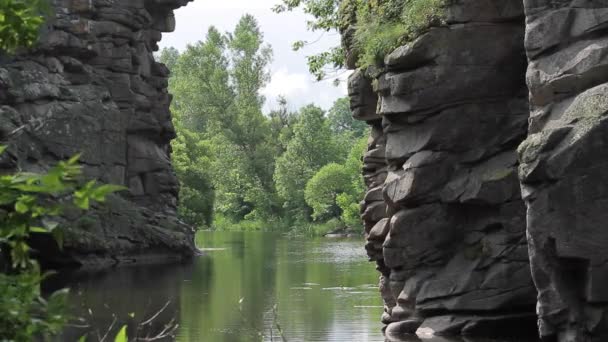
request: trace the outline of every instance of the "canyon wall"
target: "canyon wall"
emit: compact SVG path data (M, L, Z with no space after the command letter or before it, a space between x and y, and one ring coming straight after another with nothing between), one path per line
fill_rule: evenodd
M604 114L608 111L607 80L608 1L504 0L451 0L446 7L445 25L434 27L414 41L386 55L383 65L356 70L348 80L353 116L372 126L363 171L368 191L362 204L368 254L380 273L380 291L386 307L382 318L388 337L414 332L425 327L440 335L512 336L518 334L534 337L538 329L544 339L568 342L605 341L608 327L606 286L608 282L608 239L606 202L608 194L608 139ZM351 69L353 65L352 27L342 32Z
M80 264L155 261L188 257L194 253L193 230L176 220L178 183L171 165L169 141L175 137L169 109L171 98L167 91L169 70L155 61L153 55L162 32L172 31L176 23L172 11L192 0L52 0L53 10L36 46L28 51L21 51L14 56L0 56L0 141L9 145L8 151L0 161L1 168L10 170L43 171L58 162L79 153L86 176L104 182L126 186L130 189L82 217L77 213L67 213L68 220L64 253L59 253L50 246L51 241L38 242L39 249L55 262Z
M527 222L532 272L538 292L539 329L542 336L556 336L558 341L573 342L608 341L608 152L608 30L608 1L573 1L525 0L527 22L525 46L529 61L527 81L530 92L530 119L529 136L519 148L521 188L528 209Z

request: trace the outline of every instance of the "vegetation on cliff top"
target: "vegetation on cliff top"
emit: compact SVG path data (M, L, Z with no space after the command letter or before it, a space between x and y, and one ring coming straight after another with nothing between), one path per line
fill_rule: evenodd
M308 61L310 71L319 79L325 78L327 67L341 68L346 65L346 50L354 55L356 65L363 68L373 65L381 65L386 54L398 47L414 40L431 27L443 23L445 0L283 0L281 4L275 6L274 10L279 13L301 7L315 19L308 22L309 29L315 31L340 31L345 37L346 46L333 48L317 55L309 56ZM294 49L299 49L308 43L303 41L294 42ZM354 28L354 32L348 32L350 27Z

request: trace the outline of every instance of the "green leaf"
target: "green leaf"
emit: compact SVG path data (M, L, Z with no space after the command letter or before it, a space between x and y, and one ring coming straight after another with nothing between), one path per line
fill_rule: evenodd
M91 192L91 197L96 201L100 202L104 202L106 196L111 193L127 190L128 188L121 186L117 185L107 184L108 185L103 185L96 188Z
M46 220L48 219L43 219L42 222L43 225L47 231L51 232L55 230L58 227L59 223L54 221Z
M64 234L62 230L60 229L56 229L51 232L51 233L57 243L60 250L63 250L64 242Z
M15 203L15 209L17 213L24 214L28 212L30 208L25 202L19 201Z
M4 153L7 148L8 147L4 145L0 145L0 155Z
M77 164L80 159L80 158L82 154L80 153L79 153L70 158L66 163L69 165L73 165Z
M127 325L123 326L119 332L116 336L114 340L116 342L128 342L127 335Z
M38 227L34 226L29 228L30 233L38 233L49 234L50 232L50 231L42 227Z
M90 202L89 197L75 197L74 200L74 204L79 208L83 210L88 210L90 207Z

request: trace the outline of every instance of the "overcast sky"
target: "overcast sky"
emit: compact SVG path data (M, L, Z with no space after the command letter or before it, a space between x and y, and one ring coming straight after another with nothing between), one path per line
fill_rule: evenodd
M316 82L313 77L309 74L306 63L306 56L339 44L339 37L338 33L330 34L313 33L306 31L306 16L301 12L276 14L270 10L280 0L193 0L195 1L175 12L177 24L176 32L163 34L163 38L160 44L160 48L172 46L182 51L186 46L204 38L209 26L215 26L221 31L232 31L242 15L248 13L256 17L265 36L265 41L273 47L274 57L270 70L273 79L268 86L262 91L267 99L266 110L276 107L276 98L280 95L286 96L291 108L295 109L310 103L314 103L326 109L338 98L346 95L346 85L344 81L338 88L333 85L331 80ZM297 52L292 51L291 46L293 41L300 40L315 41L320 38L318 42Z

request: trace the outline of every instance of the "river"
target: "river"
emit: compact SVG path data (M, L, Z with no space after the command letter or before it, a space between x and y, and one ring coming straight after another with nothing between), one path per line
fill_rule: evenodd
M89 334L89 341L111 342L120 328L126 325L140 337L156 337L164 330L174 336L159 341L208 342L281 342L385 342L381 329L382 302L377 289L378 276L373 264L367 261L362 239L294 238L268 233L218 232L199 232L196 238L198 246L205 250L205 255L197 258L191 264L127 267L90 273L61 273L49 279L44 286L49 290L70 286L70 314L79 318L57 341L76 341L85 334ZM473 342L467 338L446 339L439 337L420 339L412 336L404 341L443 342ZM474 342L501 342L497 340L481 339Z
M86 331L98 338L106 333L114 321L111 335L128 322L135 327L146 321L161 309L167 307L151 322L140 329L140 336L155 335L173 320L178 326L175 332L178 341L227 342L280 341L280 329L288 341L384 341L379 320L382 312L382 303L377 290L378 275L373 264L367 261L362 239L290 238L268 233L218 232L200 232L197 236L197 245L206 250L206 254L187 265L176 265L129 267L95 273L77 274L62 274L51 281L50 287L68 283L71 289L70 301L73 316L85 318L82 324L89 328L71 328L62 339L68 341L75 340Z

